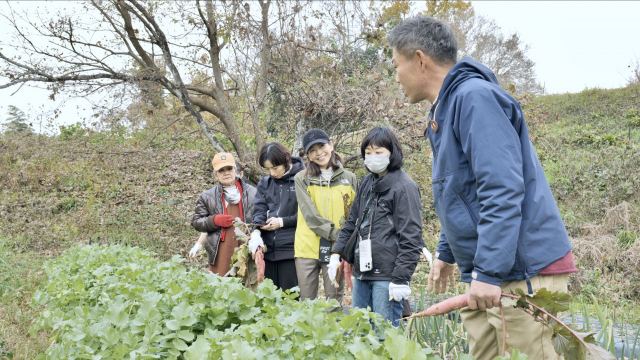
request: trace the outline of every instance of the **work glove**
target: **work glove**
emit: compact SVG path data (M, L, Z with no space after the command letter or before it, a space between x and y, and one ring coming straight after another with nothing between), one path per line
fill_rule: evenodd
M213 221L216 226L223 228L228 228L232 226L233 224L233 220L234 220L233 216L225 214L218 214L213 216Z
M409 295L411 294L411 290L409 286L408 285L394 284L392 281L389 285L389 301L393 300L399 302L403 300L404 299L408 299Z
M191 258L195 258L200 250L202 249L202 245L199 241L197 242L196 242L189 252L189 257Z
M423 247L422 252L422 254L425 258L429 264L430 268L433 266L433 257L429 250L425 247Z
M338 254L331 254L329 262L327 268L327 274L330 280L335 287L338 287L338 284L336 280L338 268L340 264L340 255Z
M265 246L263 240L262 240L260 231L256 229L251 233L249 242L248 243L248 247L250 251L251 254L254 255L256 251L257 251L259 247L263 247Z

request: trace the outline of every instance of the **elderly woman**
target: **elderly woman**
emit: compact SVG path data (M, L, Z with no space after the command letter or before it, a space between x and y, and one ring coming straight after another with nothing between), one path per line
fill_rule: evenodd
M217 184L210 189L205 191L199 196L191 224L197 230L207 235L201 236L191 250L189 256L194 257L203 246L208 253L208 271L223 276L230 270L231 260L234 250L238 245L234 231L233 220L237 217L244 221L251 219L253 205L256 189L242 180L238 175L236 163L231 153L217 153L212 160L213 171Z

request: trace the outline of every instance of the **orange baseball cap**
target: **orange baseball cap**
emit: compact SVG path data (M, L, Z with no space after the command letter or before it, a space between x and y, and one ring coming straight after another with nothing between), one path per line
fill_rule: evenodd
M232 154L230 153L223 152L215 154L215 155L212 160L213 171L217 171L221 169L225 167L230 166L234 168L236 167L236 163L234 158Z

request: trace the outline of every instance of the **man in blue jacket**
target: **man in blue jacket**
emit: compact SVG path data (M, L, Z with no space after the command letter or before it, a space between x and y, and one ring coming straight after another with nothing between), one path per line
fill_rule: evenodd
M494 74L485 66L467 57L457 62L457 45L451 29L445 24L433 18L421 16L405 20L390 32L388 39L393 51L393 63L396 70L396 79L411 103L427 100L433 104L429 112L425 135L429 139L433 152L432 181L435 208L441 224L441 232L435 260L429 276L430 286L438 292L446 290L448 280L453 275L454 263L458 265L462 281L468 283L469 306L462 311L462 318L469 337L471 353L475 359L492 359L502 351L517 348L531 359L552 359L557 357L551 342L551 330L536 322L527 314L510 306L504 306L507 332L507 344L502 344L502 330L499 307L502 292L511 292L517 287L531 294L542 287L552 291L567 291L568 274L576 271L567 232L531 141L520 104L500 87Z

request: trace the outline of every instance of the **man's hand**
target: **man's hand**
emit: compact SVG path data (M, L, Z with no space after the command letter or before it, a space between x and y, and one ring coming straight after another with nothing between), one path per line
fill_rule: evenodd
M479 310L483 311L500 305L501 290L500 286L498 286L473 280L467 292L469 296L469 309L474 310Z
M433 263L428 276L428 289L433 292L438 293L442 293L446 291L450 283L452 287L455 282L454 274L455 266L454 264L449 264L441 260L436 259Z
M272 231L283 227L283 219L281 218L272 217L268 219L267 219L265 225L260 228L263 230Z

